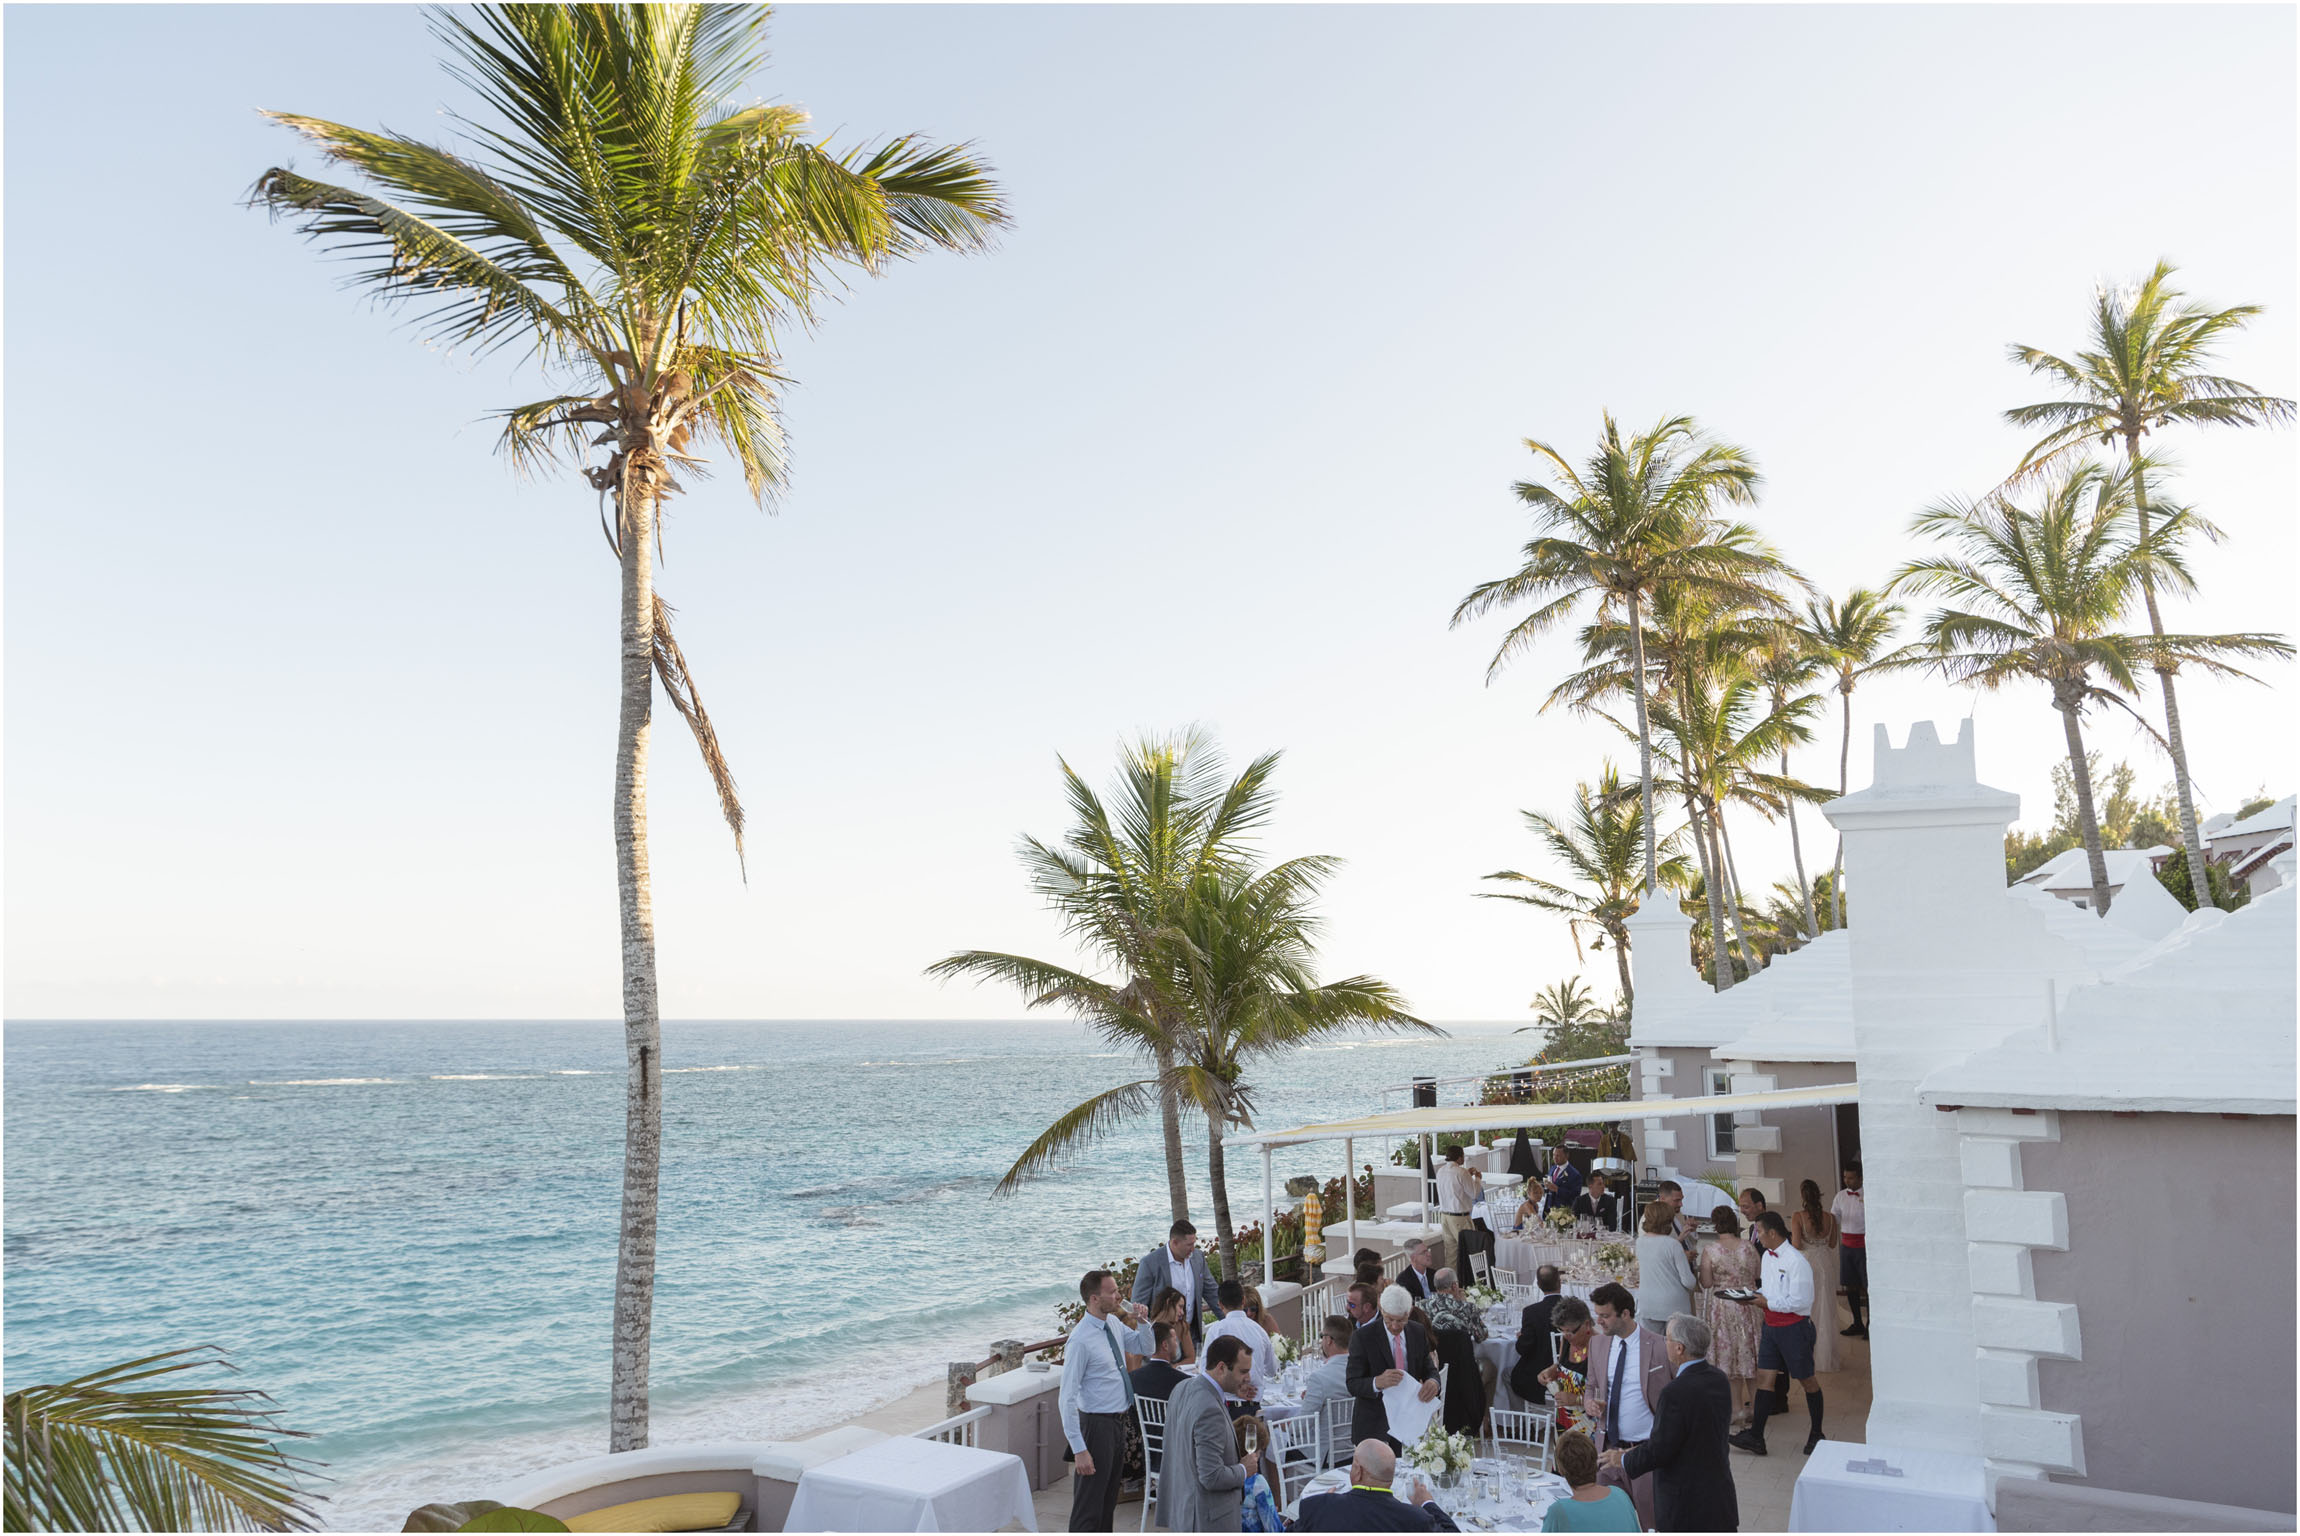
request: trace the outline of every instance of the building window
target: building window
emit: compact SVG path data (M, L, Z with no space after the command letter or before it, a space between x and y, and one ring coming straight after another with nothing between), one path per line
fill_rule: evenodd
M1730 1113L1709 1116L1709 1155L1711 1160L1732 1160L1736 1153L1734 1116ZM1713 1095L1731 1093L1731 1076L1725 1069L1715 1067L1706 1069L1705 1078L1708 1092Z

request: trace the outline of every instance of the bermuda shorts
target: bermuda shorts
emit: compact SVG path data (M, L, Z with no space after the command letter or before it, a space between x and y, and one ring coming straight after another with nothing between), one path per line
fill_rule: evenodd
M1788 1326L1765 1325L1762 1330L1757 1359L1758 1371L1783 1371L1791 1380L1803 1381L1815 1376L1814 1364L1815 1326L1808 1316Z
M1846 1247L1839 1250L1840 1256L1839 1272L1840 1284L1849 1290L1866 1290L1868 1286L1868 1276L1865 1247L1855 1248Z

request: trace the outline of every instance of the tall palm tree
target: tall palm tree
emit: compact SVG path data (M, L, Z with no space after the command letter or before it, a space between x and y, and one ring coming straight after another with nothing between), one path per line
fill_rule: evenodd
M1613 1022L1618 1016L1617 1011L1600 1006L1579 976L1554 982L1538 990L1531 1005L1536 1016L1533 1024L1521 1027L1513 1032L1552 1031Z
M1176 997L1187 1020L1181 1078L1207 1122L1209 1179L1222 1275L1237 1278L1235 1231L1227 1193L1224 1137L1230 1126L1252 1126L1253 1089L1245 1077L1250 1064L1345 1031L1394 1029L1444 1033L1409 1013L1402 997L1385 982L1363 975L1321 985L1313 976L1317 919L1312 908L1320 886L1341 863L1327 856L1296 858L1259 873L1235 867L1211 870L1193 883L1172 941Z
M1773 714L1779 715L1794 702L1818 701L1811 687L1827 673L1826 659L1811 649L1794 623L1771 624L1763 642L1750 661L1753 675L1767 691ZM1793 798L1785 804L1796 884L1804 909L1806 935L1815 936L1822 932L1802 854L1800 829ZM1779 756L1779 777L1790 777L1789 741L1784 735Z
M2216 310L2190 301L2170 282L2176 268L2162 259L2138 288L2097 288L2086 349L2070 360L2019 343L2010 347L2011 358L2065 389L2065 398L2009 409L2004 416L2013 425L2048 429L2024 458L2015 478L2054 464L2094 443L2123 442L2140 534L2148 535L2155 506L2148 495L2141 439L2152 430L2176 424L2246 426L2289 423L2295 403L2262 394L2248 384L2204 371L2217 345L2263 310L2256 304ZM2156 667L2163 699L2166 749L2173 765L2180 831L2193 890L2205 890L2206 866L2174 681L2176 665L2167 660ZM2165 634L2154 583L2144 577L2142 591L2152 636ZM2195 530L2210 539L2217 531L2197 520Z
M29 1386L8 1393L0 1410L5 1436L5 1529L11 1531L270 1531L319 1529L316 1514L298 1488L298 1477L312 1465L285 1452L278 1442L309 1437L277 1426L271 1398L250 1388L184 1387L162 1379L210 1365L231 1369L223 1351L204 1347L171 1350L114 1365L58 1384Z
M1451 617L1455 626L1499 608L1530 602L1539 604L1507 632L1487 671L1488 683L1509 661L1569 615L1585 595L1595 600L1599 616L1625 624L1631 640L1644 828L1645 890L1654 890L1659 878L1652 791L1652 749L1643 640L1645 611L1663 587L1739 594L1763 578L1768 562L1748 550L1755 537L1745 526L1720 522L1718 507L1753 503L1762 477L1744 451L1702 435L1690 417L1665 418L1649 431L1623 438L1613 417L1605 413L1598 449L1578 472L1558 450L1533 438L1525 441L1553 485L1521 480L1512 489L1535 512L1536 536L1524 546L1519 570L1473 588Z
M1525 891L1476 892L1482 898L1516 901L1566 917L1579 960L1585 931L1596 933L1592 948L1612 944L1618 975L1620 1006L1625 1013L1633 1006L1628 920L1641 906L1641 875L1647 843L1643 803L1623 789L1617 767L1605 761L1596 785L1577 784L1573 808L1564 822L1534 810L1520 813L1551 858L1564 867L1579 889L1506 868L1483 878L1525 886ZM1681 854L1672 852L1655 867L1661 883L1675 889L1689 883L1692 873ZM1660 840L1664 850L1675 844L1679 833Z
M1185 1091L1180 1073L1189 1022L1177 991L1172 947L1189 891L1208 875L1244 867L1247 841L1275 807L1270 782L1280 755L1267 753L1229 781L1211 737L1195 729L1170 736L1142 738L1122 751L1115 794L1108 804L1066 762L1060 763L1073 824L1058 844L1025 837L1020 850L1034 890L1063 918L1068 936L1117 980L1105 980L1072 967L1000 952L962 950L927 968L928 976L1001 982L1022 991L1031 1007L1063 1007L1120 1048L1148 1055L1156 1072L1093 1096L1057 1120L1026 1149L1000 1182L1007 1193L1057 1160L1154 1105L1160 1111L1172 1220L1187 1219L1189 1203L1179 1123Z
M967 152L907 138L840 153L805 135L805 114L782 104L725 105L767 65L764 5L515 5L439 10L433 23L490 120L468 123L471 153L286 112L268 114L373 189L322 182L281 167L264 172L252 197L349 262L351 280L386 302L414 302L426 340L479 353L520 344L560 391L504 412L503 448L518 469L575 463L601 498L603 532L620 566L619 705L613 800L629 1085L610 1406L610 1450L645 1446L661 1116L660 1035L646 812L646 779L655 681L695 733L741 855L743 810L653 581L661 502L708 466L694 451L716 443L762 501L782 483L785 463L776 399L775 328L811 321L818 296L843 267L872 272L925 247L979 250L1007 213L984 165Z
M1856 586L1841 600L1825 596L1809 601L1801 629L1803 641L1834 675L1834 687L1840 698L1841 728L1839 796L1848 794L1853 692L1862 679L1924 665L1919 646L1890 647L1890 641L1906 609L1875 590ZM1845 923L1843 884L1843 839L1839 835L1830 874L1832 913L1831 927L1842 928Z
M2203 635L2128 634L2118 627L2145 583L2183 594L2193 586L2179 551L2187 512L2172 508L2143 535L2137 526L2137 474L2082 461L2049 483L2036 510L2018 508L2004 492L1976 503L1951 499L1919 515L1912 527L1956 552L1910 561L1895 575L1892 589L1941 594L1959 607L1941 607L1922 628L1933 664L1952 680L1991 690L2020 679L2046 683L2061 715L2096 912L2108 913L2110 893L2081 721L2082 710L2097 701L2130 709L2141 671L2165 662L2243 678L2230 657L2289 657L2293 648L2277 635L2256 632Z

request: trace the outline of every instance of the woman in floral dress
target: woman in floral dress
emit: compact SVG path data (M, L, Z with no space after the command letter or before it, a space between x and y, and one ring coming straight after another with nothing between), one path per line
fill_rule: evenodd
M1749 1420L1761 1316L1759 1308L1719 1298L1717 1291L1732 1288L1755 1290L1759 1287L1761 1258L1757 1247L1742 1237L1739 1217L1730 1204L1720 1204L1711 1214L1717 1238L1703 1249L1699 1267L1705 1319L1713 1330L1708 1362L1730 1379L1734 1407L1733 1422L1737 1427Z

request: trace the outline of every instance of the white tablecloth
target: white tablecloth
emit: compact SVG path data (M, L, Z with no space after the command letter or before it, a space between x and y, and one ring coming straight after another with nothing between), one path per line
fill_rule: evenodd
M1790 1531L1890 1532L1901 1531L1993 1531L1996 1527L1985 1502L1983 1466L1979 1457L1823 1441L1809 1458L1795 1485L1788 1527Z
M1017 1520L1026 1531L1036 1531L1031 1491L1023 1460L1012 1455L899 1435L803 1472L783 1528L788 1531L991 1532Z
M1508 1508L1490 1503L1482 1504L1476 1512L1490 1523L1476 1529L1506 1532L1539 1532L1550 1504L1571 1492L1564 1479L1554 1474L1540 1474L1534 1481L1531 1499ZM1298 1520L1301 1500L1312 1495L1343 1491L1349 1487L1348 1471L1336 1468L1310 1480L1283 1512L1288 1521ZM1391 1495L1401 1502L1407 1502L1415 1473L1409 1459L1398 1462Z

